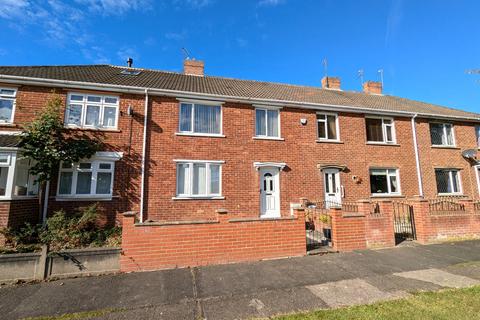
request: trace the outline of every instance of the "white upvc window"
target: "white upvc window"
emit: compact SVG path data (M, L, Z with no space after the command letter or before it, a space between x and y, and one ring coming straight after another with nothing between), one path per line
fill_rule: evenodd
M385 169L381 168L374 169L370 169L370 179L371 195L400 195L401 193L399 174L399 170L394 168L389 168Z
M113 186L115 162L111 160L87 160L77 163L61 163L59 171L59 176L57 190L57 198L111 198L113 193Z
M16 102L16 98L17 90L13 88L0 88L0 123L13 123L15 108Z
M435 174L437 187L437 191L438 195L459 195L463 194L460 172L458 169L435 169Z
M175 160L177 173L176 175L177 179L176 190L176 198L217 198L222 197L222 167L223 161L184 160Z
M276 139L280 139L280 108L255 107L255 136L258 138Z
M181 134L205 136L222 136L222 109L221 104L204 102L200 103L188 102L181 102L179 108L179 133Z
M448 123L439 123L433 122L435 123L430 123L430 130L431 142L433 146L442 146L455 147L455 139L454 128L452 124Z
M37 196L38 194L38 184L36 181L36 177L29 172L32 165L32 160L24 157L19 153L13 151L11 152L6 152L0 151L0 199L7 199Z
M480 125L477 125L475 128L476 135L477 147L480 148Z
M333 113L317 113L317 136L319 140L332 141L339 141L339 126L338 115Z
M65 115L65 125L69 127L80 128L105 129L116 129L118 125L119 109L119 96L114 96L100 95L80 93L68 93L67 109Z
M396 135L394 123L394 118L375 117L367 116L366 119L366 128L367 142L371 143L375 143L396 144Z

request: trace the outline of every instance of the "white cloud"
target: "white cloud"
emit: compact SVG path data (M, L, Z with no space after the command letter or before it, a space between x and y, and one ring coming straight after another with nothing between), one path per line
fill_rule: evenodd
M169 32L165 34L165 38L168 40L180 41L181 40L185 39L187 35L187 33L184 29L182 32Z
M237 38L236 41L238 46L243 48L244 47L248 46L248 40L247 40L243 38Z
M213 3L213 0L173 0L173 4L178 6L187 7L194 9L200 9L210 5Z
M94 15L123 15L129 12L150 9L151 0L77 0L73 1L51 0L0 0L0 19L6 19L9 23L9 27L20 32L30 32L34 30L44 37L37 40L46 42L50 45L68 48L80 52L86 59L96 63L110 63L110 60L101 47L95 47L98 39L88 32L89 23Z
M397 33L400 28L401 21L403 17L403 4L402 0L394 0L391 4L388 15L386 23L385 46L388 46Z
M258 6L269 7L273 7L277 6L286 2L286 0L261 0L258 2Z
M30 5L28 1L26 0L2 0L0 4L0 17L2 18L9 19L13 19L21 16L24 12Z
M75 0L75 2L86 7L89 11L101 13L103 15L122 15L132 11L140 11L147 10L151 8L151 0Z
M126 62L128 58L132 58L134 61L134 62L138 60L140 56L137 51L135 47L128 47L124 46L117 51L117 56L119 60L126 64Z

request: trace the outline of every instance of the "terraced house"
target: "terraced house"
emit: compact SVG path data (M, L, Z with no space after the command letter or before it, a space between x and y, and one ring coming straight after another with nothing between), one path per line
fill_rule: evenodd
M231 225L243 226L247 220L253 223L289 221L301 198L326 201L327 206L360 200L405 199L418 196L431 199L446 195L478 199L480 189L479 168L472 150L479 149L480 115L383 94L380 82L365 82L362 92L342 91L339 78L330 77L322 79L321 88L205 76L203 61L185 60L183 73L178 73L107 65L0 67L0 203L2 224L9 226L36 219L37 188L28 172L29 161L18 157L21 152L16 146L22 126L30 121L53 93L60 94L65 104L65 126L73 130L82 130L101 137L105 144L105 150L77 164L63 164L50 190L50 208L73 208L95 202L100 203L108 223L113 223L125 211L137 212L138 226L186 225L193 223L208 226L227 216ZM252 258L279 256L282 252L269 254L263 252ZM279 229L273 229L263 226L265 234Z

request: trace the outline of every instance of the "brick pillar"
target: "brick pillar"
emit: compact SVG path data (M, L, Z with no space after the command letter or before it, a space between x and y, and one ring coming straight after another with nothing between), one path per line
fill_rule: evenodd
M384 233L385 231L386 246L395 246L395 237L394 222L393 201L391 200L383 200L378 202L380 211L380 213L386 220L385 228Z
M466 214L470 215L469 216L468 219L468 223L465 227L465 234L472 235L478 233L478 229L477 222L474 216L475 212L474 205L474 203L472 199L461 199L460 198L459 203L464 205Z
M429 242L430 238L431 238L432 228L430 221L429 212L429 205L428 201L420 197L415 197L410 200L413 208L413 212L415 227L417 241L424 244Z
M337 207L330 208L330 214L332 218L332 240L334 249L338 251L349 251L366 248L365 225L365 215L359 208L359 212L355 213L343 212L341 208Z

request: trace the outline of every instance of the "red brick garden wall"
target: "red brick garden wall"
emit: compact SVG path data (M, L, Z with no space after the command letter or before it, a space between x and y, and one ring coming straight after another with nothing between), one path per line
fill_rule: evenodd
M273 220L245 219L231 219L228 214L218 215L217 219L211 220L172 223L168 224L144 224L134 225L134 216L124 216L123 221L121 270L125 272L197 266L202 265L227 263L306 255L305 221L302 211L297 216Z
M436 214L429 209L429 204L427 200L418 200L413 203L414 207L414 212L417 240L421 243L426 243L447 240L457 239L476 238L480 237L480 212L474 210L473 202L470 200L459 201L459 203L463 203L465 207L465 211L453 211L449 213Z

